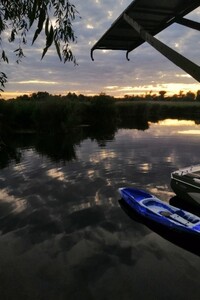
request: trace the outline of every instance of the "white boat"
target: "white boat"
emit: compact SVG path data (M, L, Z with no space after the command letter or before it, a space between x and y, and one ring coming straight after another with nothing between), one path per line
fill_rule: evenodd
M172 189L178 197L191 203L197 204L200 205L200 164L180 169L171 173L171 187Z

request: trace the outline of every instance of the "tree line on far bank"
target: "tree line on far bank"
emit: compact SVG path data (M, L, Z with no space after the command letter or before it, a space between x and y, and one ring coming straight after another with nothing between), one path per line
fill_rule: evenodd
M196 91L198 92L193 92L189 91L185 93L183 91L179 91L179 92L180 93L169 96L165 90L161 90L156 94L151 91L144 94L138 95L130 94L132 95L124 95L124 97L115 97L108 95L104 93L100 93L99 95L89 96L81 94L77 95L76 93L72 93L70 92L65 95L53 95L45 91L45 92L41 91L33 93L29 95L26 94L15 97L17 98L12 98L5 101L21 100L23 101L30 100L35 100L40 101L61 99L66 100L77 100L81 101L100 100L98 99L107 100L132 101L147 100L152 101L150 100L157 101L200 101L200 90ZM2 97L0 101L6 100Z
M143 129L147 128L148 121L155 122L168 118L185 119L193 120L199 124L200 120L200 90L192 98L188 99L189 94L184 95L182 92L174 98L166 97L165 94L161 93L155 97L150 98L151 93L144 96L130 96L122 98L117 98L101 93L100 95L92 96L77 95L74 93L69 93L65 96L57 95L52 95L46 92L41 92L35 93L29 96L27 95L20 96L15 99L5 100L0 100L0 142L2 138L1 136L10 134L14 132L43 132L49 134L60 132L65 133L70 130L82 126L91 126L97 130L105 128L106 129L113 127L120 128L132 128L133 125Z

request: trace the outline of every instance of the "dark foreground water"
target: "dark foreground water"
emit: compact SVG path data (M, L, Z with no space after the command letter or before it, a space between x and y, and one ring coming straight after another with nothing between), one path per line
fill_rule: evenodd
M172 236L151 224L144 224L132 216L128 216L120 204L117 189L122 186L131 186L145 189L166 201L173 201L174 195L170 188L170 173L175 169L200 162L200 125L196 125L192 122L173 122L169 120L156 124L151 124L148 130L142 131L135 129L119 129L114 135L109 134L104 138L87 137L79 138L79 142L73 137L55 138L47 142L45 137L27 141L21 136L11 146L7 144L7 151L1 151L0 194L0 299L33 300L93 299L98 300L161 299L200 300L200 246L197 241Z

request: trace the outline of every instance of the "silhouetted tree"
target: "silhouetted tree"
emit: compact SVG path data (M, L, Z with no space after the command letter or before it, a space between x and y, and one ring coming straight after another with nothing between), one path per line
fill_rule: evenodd
M180 90L179 93L178 97L181 98L185 97L184 96L184 94L182 90Z
M30 100L30 97L28 95L24 94L25 95L21 95L16 98L16 100L20 100L25 101Z
M200 90L198 90L196 96L196 100L199 101L200 101Z
M36 92L38 93L33 93L31 96L32 99L35 100L45 100L50 98L50 94L47 92Z
M72 100L77 100L78 96L77 97L76 93L73 93L69 92L66 96L67 99Z
M194 93L190 91L186 93L186 98L188 101L192 101L195 100L195 93Z
M163 100L165 95L167 92L162 90L163 91L159 91L160 99Z

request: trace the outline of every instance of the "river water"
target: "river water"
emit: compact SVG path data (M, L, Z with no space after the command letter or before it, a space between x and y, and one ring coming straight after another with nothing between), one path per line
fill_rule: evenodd
M98 300L161 299L200 300L200 245L195 241L194 245L181 245L169 235L128 216L120 204L117 189L123 186L130 186L145 189L165 201L173 201L174 195L170 187L170 173L178 168L199 163L200 126L191 121L166 120L155 124L150 124L147 130L129 129L119 129L113 134L108 134L105 138L85 135L77 140L72 137L59 137L47 142L44 137L39 139L18 137L13 147L9 148L7 155L1 153L0 162L0 299L33 300L93 299Z

